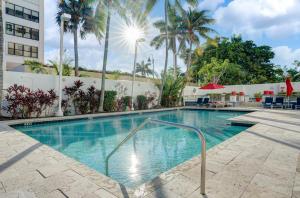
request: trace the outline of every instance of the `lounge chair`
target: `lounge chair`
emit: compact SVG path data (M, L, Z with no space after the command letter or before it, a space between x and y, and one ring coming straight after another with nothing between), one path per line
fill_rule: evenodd
M275 101L271 107L272 108L283 108L284 106L284 97L276 97Z
M266 108L272 108L273 102L273 97L266 97L265 100L265 102L263 102L263 107Z
M220 108L221 107L225 107L225 103L221 101L215 101L217 102L212 102L210 105L210 107Z
M208 106L209 104L209 100L211 99L207 98L204 98L202 105Z
M298 96L297 101L295 105L295 109L300 109L300 96L299 98Z
M203 104L203 98L198 98L197 101L197 105L200 106Z

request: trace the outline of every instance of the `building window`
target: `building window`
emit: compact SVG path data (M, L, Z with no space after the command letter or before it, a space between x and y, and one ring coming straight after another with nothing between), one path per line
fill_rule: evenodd
M6 22L6 32L8 35L12 35L25 38L36 40L39 40L39 30L15 24Z
M38 47L31 46L25 45L14 43L9 42L8 45L8 54L12 55L28 57L34 58L38 58Z
M14 35L14 24L8 23L6 23L6 34L10 35Z
M18 17L23 19L28 20L39 23L39 12L28 9L11 3L6 2L6 14Z
M15 15L15 8L14 4L10 3L6 3L6 13L10 15Z

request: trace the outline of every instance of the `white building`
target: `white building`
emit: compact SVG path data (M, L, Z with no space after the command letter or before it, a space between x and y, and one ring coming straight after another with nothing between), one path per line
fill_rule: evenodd
M2 7L4 32L4 41L3 62L4 70L20 71L24 70L23 64L25 60L36 60L40 62L44 63L44 0L2 0Z

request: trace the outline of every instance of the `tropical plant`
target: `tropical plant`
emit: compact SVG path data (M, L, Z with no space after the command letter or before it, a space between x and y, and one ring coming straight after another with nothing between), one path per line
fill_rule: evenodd
M168 73L166 76L166 81L164 85L162 97L162 106L167 107L171 107L178 106L180 102L182 97L181 96L182 90L184 89L185 83L185 77L179 76L178 76L175 78L174 79L173 73Z
M83 40L85 38L86 34L91 32L94 30L93 9L93 5L94 0L61 0L59 4L58 5L58 12L56 18L57 23L60 27L61 21L61 16L66 13L66 14L70 14L71 18L70 20L65 22L64 29L65 32L69 31L73 34L74 38L74 46L75 66L75 76L79 76L79 72L78 67L79 67L78 48L78 31L80 32L80 36Z
M149 62L142 61L141 63L137 63L136 66L136 73L142 73L140 74L144 77L149 76L155 74L155 73L151 68L150 70L151 63Z
M116 110L116 100L117 92L115 91L105 91L104 106L104 111L108 112L112 112Z
M215 33L215 30L207 26L214 24L215 20L210 17L208 11L206 10L198 10L198 8L194 7L189 7L188 10L183 9L182 5L180 4L178 0L176 0L176 7L179 13L179 20L178 20L180 32L180 42L182 46L188 45L188 51L186 51L188 55L187 64L186 77L188 77L188 72L190 68L192 61L193 46L196 45L196 46L200 46L200 38L209 39L209 34L211 33Z
M132 107L132 103L131 96L124 96L119 99L117 101L116 107L117 111L126 111L127 109L131 109Z
M205 64L204 65L198 72L198 76L201 83L201 84L214 83L219 84L217 83L224 84L239 84L241 80L239 79L243 79L245 77L239 65L230 63L228 59L224 60L217 60L216 58L212 58L210 62Z
M25 60L24 62L24 66L25 65L29 66L30 70L35 73L47 74L47 71L43 64L37 61L31 60Z
M73 68L71 64L72 63L68 61L64 61L62 65L63 69L62 67L62 75L65 76L71 76L71 71L72 73ZM59 75L59 63L57 61L53 60L49 60L50 65L51 64L55 71L56 75Z
M193 70L198 71L207 63L211 62L212 58L216 58L218 60L224 60L228 59L230 63L238 65L241 69L245 76L240 79L242 84L256 84L270 82L279 82L283 80L283 72L281 68L276 66L271 62L275 55L270 46L257 46L253 41L249 40L243 40L241 36L234 36L229 39L222 39L218 41L218 45L212 46L214 45L207 46L201 56L195 55L193 63ZM194 79L198 76L193 75ZM229 84L226 81L225 84ZM193 74L197 74L196 72Z
M143 95L138 95L137 98L137 109L141 110L148 109L148 104L147 97Z
M168 27L169 49L172 50L173 54L173 65L175 69L177 66L177 43L180 30L179 29L179 17L176 11L175 7L169 4L168 7L168 19L169 17ZM158 49L162 47L166 40L166 24L165 20L158 20L152 25L160 31L159 35L155 36L151 42L150 45L155 47L155 49ZM177 76L175 72L173 76ZM180 50L179 48L178 51Z
M5 97L7 104L8 105L2 108L7 111L11 116L11 117L15 119L20 118L31 118L33 114L34 116L35 114L38 118L44 111L46 116L46 109L52 107L57 97L54 91L55 90L50 90L47 92L45 92L41 90L33 91L26 87L15 84L6 89L7 94Z

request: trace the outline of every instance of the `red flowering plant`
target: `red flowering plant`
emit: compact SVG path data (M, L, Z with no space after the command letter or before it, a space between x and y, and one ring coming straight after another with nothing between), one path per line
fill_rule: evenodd
M14 84L15 85L11 86L7 89L6 88L7 95L5 96L6 102L7 100L7 105L2 108L7 111L11 116L11 117L15 119L20 118L31 118L35 114L38 118L44 110L45 111L47 107L49 107L53 106L55 101L58 98L53 90L48 91L48 93L45 92L41 90L33 91L31 89L24 87L26 86Z

